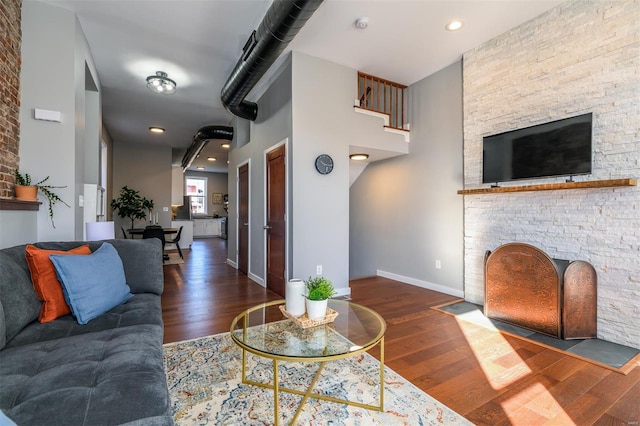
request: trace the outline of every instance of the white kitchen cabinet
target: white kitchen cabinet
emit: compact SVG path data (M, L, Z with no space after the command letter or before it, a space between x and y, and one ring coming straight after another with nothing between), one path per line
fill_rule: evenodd
M185 220L171 221L171 227L179 229L181 226L183 227L179 243L181 249L190 249L191 245L193 241L194 231L194 222ZM173 249L175 248L174 244L167 244L165 249ZM174 234L166 237L169 239L175 238L178 234Z
M194 219L194 229L193 233L194 237L217 237L221 236L221 218L213 218L211 219Z

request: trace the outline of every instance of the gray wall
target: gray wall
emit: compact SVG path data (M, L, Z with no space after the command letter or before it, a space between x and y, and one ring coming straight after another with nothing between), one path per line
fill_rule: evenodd
M379 274L424 287L459 296L463 296L463 198L455 192L463 186L462 163L463 138L462 113L462 64L458 62L416 83L409 88L411 134L410 155L370 164L350 188L350 277L354 278ZM435 259L441 260L441 269L435 269Z
M264 162L265 150L282 141L291 138L292 117L291 106L291 62L289 58L278 71L278 76L258 101L258 116L256 121L250 123L250 132L246 132L246 125L239 140L234 140L235 148L230 152L229 161L229 174L234 177L229 179L230 210L229 215L228 258L232 263L237 261L237 166L250 160L250 219L249 276L258 283L264 284L265 265L264 260L265 253L264 208L265 197L264 168ZM290 168L290 156L286 167ZM250 137L250 141L245 141L245 137Z
M154 201L154 209L153 214L158 213L159 219L159 224L166 227L170 226L171 219L170 215L171 193L171 165L172 157L171 148L166 146L153 146L127 142L113 141L113 197L117 198L122 187L126 185L131 189L139 191L141 195ZM120 238L122 237L120 227L129 228L131 223L129 219L123 219L112 213L116 229L116 235ZM140 220L135 223L136 227L144 225L144 221ZM163 211L163 207L167 207L168 211Z
M59 204L54 208L55 229L49 221L47 203L43 204L37 215L37 240L70 240L83 238L83 210L78 203L78 197L84 192L85 170L98 162L97 150L86 150L87 141L85 123L90 122L93 129L91 143L100 143L96 134L101 126L99 94L95 92L87 103L85 88L85 71L90 72L99 92L100 85L86 40L75 14L64 9L33 1L24 1L22 11L22 50L20 131L20 171L29 173L38 180L50 175L49 184L67 187L55 190L72 208ZM33 116L35 108L61 111L62 123L35 120ZM85 119L87 114L91 114L90 119Z

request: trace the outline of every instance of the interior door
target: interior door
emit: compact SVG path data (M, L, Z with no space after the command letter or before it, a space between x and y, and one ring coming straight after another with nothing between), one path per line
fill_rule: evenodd
M239 214L238 219L238 270L244 273L245 275L248 274L248 261L249 229L249 164L245 164L240 167L238 173L238 191L239 205L238 210Z
M266 223L264 227L266 235L266 274L267 288L283 296L285 295L286 241L285 222L286 206L285 183L285 145L282 145L266 154Z

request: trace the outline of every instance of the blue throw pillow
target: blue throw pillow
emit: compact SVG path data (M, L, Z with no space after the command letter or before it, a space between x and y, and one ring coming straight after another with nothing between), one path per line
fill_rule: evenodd
M86 324L91 320L113 308L125 302L131 298L130 288L126 283L123 264L115 248L111 244L104 242L102 246L90 255L49 255L55 268L58 278L62 285L66 301L79 324Z

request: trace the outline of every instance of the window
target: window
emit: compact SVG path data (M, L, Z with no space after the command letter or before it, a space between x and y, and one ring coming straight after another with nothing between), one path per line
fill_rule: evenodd
M190 196L191 210L192 214L207 214L207 190L206 186L207 182L207 178L200 178L186 177L186 195Z

